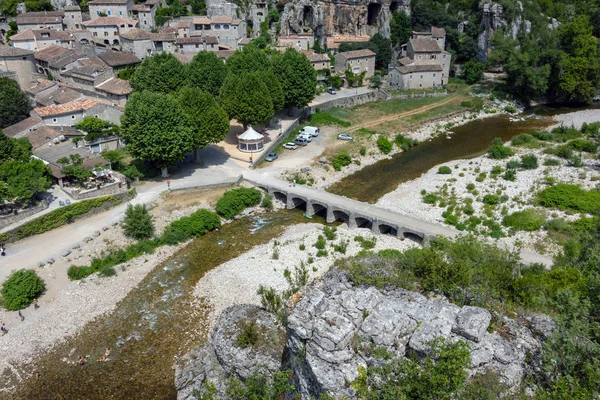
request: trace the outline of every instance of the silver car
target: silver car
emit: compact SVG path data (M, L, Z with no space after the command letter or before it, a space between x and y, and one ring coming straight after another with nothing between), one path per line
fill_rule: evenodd
M338 139L341 140L346 140L350 141L353 140L353 137L350 135L346 133L341 133L338 135Z
M276 153L269 153L265 159L266 161L271 162L275 161L278 157L278 154Z

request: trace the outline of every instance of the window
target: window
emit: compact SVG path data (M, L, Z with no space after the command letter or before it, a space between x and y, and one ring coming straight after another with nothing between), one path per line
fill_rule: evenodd
M430 58L432 60L436 59L436 57L433 53Z
M445 64L442 64L442 67L445 68Z
M109 34L106 30L104 33L104 36L109 36Z
M226 36L226 40L228 40L228 36Z
M71 18L74 19L74 15L71 15Z
M446 55L443 55L443 59L445 60L446 59Z
M107 15L111 16L109 15L111 15L111 11L109 9L107 12Z
M100 11L96 11L97 15L100 15Z
M180 49L183 49L183 44L181 44L179 45Z
M434 79L436 76L435 72L433 75Z
M75 116L73 115L70 117L73 119L75 119Z
M423 79L423 75L420 75L420 79Z
M195 44L195 48L199 48L199 44Z
M145 19L144 22L145 26L147 23L147 21Z
M423 57L419 55L418 58L418 60L421 60L422 58Z
M93 32L93 36L96 37L98 36L98 32Z
M412 79L413 77L412 72L409 77L409 79Z
M118 36L118 31L114 31L113 34L114 36Z
M121 11L119 11L119 15L122 16L123 14L123 12Z
M55 118L53 118L53 122L56 123L57 121L57 119Z

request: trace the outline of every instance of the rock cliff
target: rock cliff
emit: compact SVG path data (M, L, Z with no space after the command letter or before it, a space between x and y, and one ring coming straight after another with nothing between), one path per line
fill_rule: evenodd
M223 393L225 377L233 375L243 380L255 366L262 366L264 373L271 374L278 368L292 370L296 388L303 399L316 398L325 391L337 398L357 398L350 384L358 377L358 368L375 362L372 355L374 347L383 348L397 357L404 357L410 353L421 357L429 354L431 340L442 338L449 342L462 341L467 344L471 355L470 376L490 370L498 374L502 382L510 388L518 387L526 375L536 373L536 361L539 357L542 338L552 330L553 321L543 315L519 322L506 318L496 323L502 333L490 332L491 313L484 309L470 306L459 307L442 296L428 296L397 288L353 287L344 273L334 269L326 274L323 279L313 281L294 296L288 319L285 350L282 343L266 348L240 349L234 346L240 321L255 318L265 330L267 336L281 338L282 330L268 312L250 305L234 306L223 313L211 337L211 342L194 350L187 356L184 366L177 368L176 385L179 391L178 399L189 399L193 388L204 388L208 379L213 383L218 393Z

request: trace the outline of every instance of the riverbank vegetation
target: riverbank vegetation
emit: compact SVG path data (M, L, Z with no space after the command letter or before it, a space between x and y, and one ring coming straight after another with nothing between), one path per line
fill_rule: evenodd
M10 311L14 311L26 308L45 290L45 286L44 282L33 269L22 269L17 271L12 272L3 283L0 292L0 306Z

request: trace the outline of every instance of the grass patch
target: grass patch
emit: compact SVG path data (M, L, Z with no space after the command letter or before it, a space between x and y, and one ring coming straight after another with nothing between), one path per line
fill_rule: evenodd
M318 112L311 115L310 119L310 123L312 126L316 126L335 125L343 127L347 127L351 126L351 123L338 118L334 116L327 112Z
M571 210L579 212L592 213L598 210L600 206L600 192L593 190L585 190L576 185L560 183L544 189L537 194L537 203L542 206L550 208L555 208L561 210Z
M528 209L521 211L510 214L504 217L502 223L504 226L518 231L535 231L539 229L544 225L545 219L545 215L538 210L532 209Z

